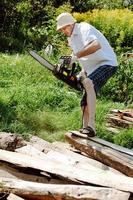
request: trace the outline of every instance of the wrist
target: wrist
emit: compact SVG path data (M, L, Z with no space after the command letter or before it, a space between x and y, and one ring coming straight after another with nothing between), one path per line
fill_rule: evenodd
M82 57L81 52L77 52L76 55L77 59Z

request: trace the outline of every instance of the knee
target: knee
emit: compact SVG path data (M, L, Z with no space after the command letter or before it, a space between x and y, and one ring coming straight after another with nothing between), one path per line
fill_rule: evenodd
M87 91L93 88L94 90L94 85L91 79L87 78L85 78L82 83L86 91Z

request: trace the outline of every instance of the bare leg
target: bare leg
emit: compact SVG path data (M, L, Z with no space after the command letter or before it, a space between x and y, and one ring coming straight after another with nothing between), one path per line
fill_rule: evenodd
M88 126L92 127L95 132L95 119L96 103L96 96L93 84L91 80L92 79L86 78L82 81L82 82L87 94L87 105L88 109L87 110L89 111L85 111L84 125L86 125L86 123ZM87 118L86 114L87 116L88 114L88 119ZM88 120L88 124L87 124L87 119Z
M82 118L83 122L83 124L82 124L84 129L86 127L88 126L89 118L89 113L88 106L83 107L85 106L81 107L82 111L83 120Z

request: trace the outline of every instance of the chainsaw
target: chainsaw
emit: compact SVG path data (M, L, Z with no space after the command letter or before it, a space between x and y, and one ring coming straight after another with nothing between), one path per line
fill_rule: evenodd
M55 64L50 63L48 60L43 57L39 55L34 51L29 51L29 54L42 65L52 72L54 75L56 77L64 82L73 88L79 91L82 91L83 89L82 83L78 79L76 75L78 69L80 68L78 64L74 63L73 63L71 68L70 69L71 58L73 57L69 56L61 56L59 60L59 64L53 65Z

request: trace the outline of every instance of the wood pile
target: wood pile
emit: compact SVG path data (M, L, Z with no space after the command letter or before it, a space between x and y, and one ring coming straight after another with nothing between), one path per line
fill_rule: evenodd
M122 128L133 128L133 109L127 109L123 110L113 109L115 110L111 110L111 114L108 114L107 117L107 130L114 133L119 133L119 129Z
M31 137L29 142L24 141L22 138L14 134L0 133L0 199L15 200L93 200L133 200L133 151L104 141L96 137L88 139L74 136L72 132L65 133L66 138L69 143L57 142L50 143L35 136Z

